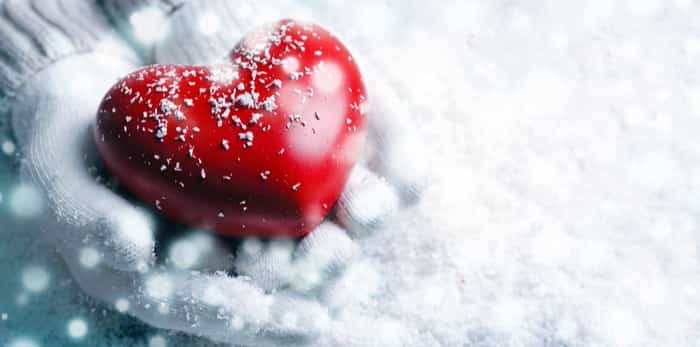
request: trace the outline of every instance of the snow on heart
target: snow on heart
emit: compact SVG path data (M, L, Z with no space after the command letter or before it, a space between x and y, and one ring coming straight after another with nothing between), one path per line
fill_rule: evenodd
M122 79L105 96L98 112L95 133L98 148L108 169L126 189L172 219L192 226L208 228L229 236L296 236L306 234L322 221L338 197L363 145L366 134L364 110L366 105L365 89L358 69L351 54L336 37L317 25L285 20L260 28L243 39L231 53L230 62L208 67L196 66L156 65L143 68Z

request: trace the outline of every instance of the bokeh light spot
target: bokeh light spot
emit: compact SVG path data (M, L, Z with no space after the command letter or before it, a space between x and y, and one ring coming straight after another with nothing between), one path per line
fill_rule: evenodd
M128 300L123 298L119 298L121 299L117 299L115 303L115 307L119 312L123 313L129 310L130 304Z
M14 216L21 218L30 218L38 216L43 210L43 199L42 195L37 188L32 185L26 184L18 184L10 194L9 201L10 210Z
M157 299L164 299L170 296L172 292L173 288L173 284L171 279L166 275L160 274L151 277L147 280L146 284L146 288L148 295Z
M201 15L198 21L199 30L204 34L209 35L213 34L219 31L221 26L219 18L215 15L211 13L206 13Z
M14 142L10 141L11 140L7 140L2 143L2 152L7 155L13 155L16 149Z
M234 316L231 322L231 327L235 330L239 330L243 329L244 325L244 323L243 319L238 316Z
M168 22L163 12L155 6L148 6L150 7L145 7L133 13L129 19L134 37L143 44L152 44L164 37L167 32Z
M94 268L100 261L101 256L97 250L93 248L89 247L81 250L79 257L80 263L86 268Z
M28 291L36 293L41 292L47 289L50 281L50 276L48 272L43 267L37 266L31 266L26 268L23 272L22 277L22 284Z
M200 258L200 249L188 239L183 239L175 242L171 248L169 253L169 257L175 266L182 269L186 269L190 268L196 264Z
M81 318L76 318L69 321L67 329L70 337L74 339L81 339L85 337L88 331L87 323Z

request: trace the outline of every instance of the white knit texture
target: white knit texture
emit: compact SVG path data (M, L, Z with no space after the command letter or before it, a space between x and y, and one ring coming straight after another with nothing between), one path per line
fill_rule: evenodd
M24 83L26 79L53 62L76 53L85 53L95 48L110 31L109 24L94 0L5 0L0 5L0 89L11 95Z
M153 238L147 219L129 203L112 192L90 175L90 171L94 164L95 154L91 131L96 109L104 92L117 77L133 69L133 64L109 56L94 54L72 56L62 60L32 76L18 92L12 103L11 114L13 129L23 158L20 170L23 178L37 187L46 198L48 206L45 216L47 235L57 243L76 246L85 243L93 243L103 250L108 263L118 269L131 269L151 261L153 249Z

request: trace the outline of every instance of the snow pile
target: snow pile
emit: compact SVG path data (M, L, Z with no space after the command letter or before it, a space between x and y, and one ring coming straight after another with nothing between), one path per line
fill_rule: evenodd
M699 149L697 134L700 129L699 26L693 19L700 11L697 3L687 1L565 2L552 1L529 4L499 1L458 3L439 8L422 8L420 18L435 20L426 25L419 20L401 20L415 25L403 26L389 52L381 50L373 56L405 84L406 95L426 111L417 113L432 149L435 183L417 212L409 213L382 242L368 242L391 295L367 305L381 312L389 312L417 335L414 345L527 346L676 346L697 344L700 338L696 327L700 321L698 255Z

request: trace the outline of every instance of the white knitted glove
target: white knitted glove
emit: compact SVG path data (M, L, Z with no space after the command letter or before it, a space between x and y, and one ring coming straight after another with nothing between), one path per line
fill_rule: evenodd
M129 49L110 32L108 24L92 1L66 0L48 2L8 0L3 3L0 21L0 51L7 53L0 60L0 86L12 95L11 113L13 129L22 153L20 175L44 192L49 208L40 221L43 232L56 246L80 286L92 296L111 303L153 326L196 334L216 341L244 345L321 345L329 343L347 345L383 344L331 320L325 304L314 297L321 286L342 272L343 266L359 256L360 251L348 235L355 237L368 233L400 204L397 190L362 165L354 171L338 204L336 218L350 233L329 222L323 224L296 247L289 242L276 241L266 245L254 240L246 240L233 263L228 262L227 249L208 234L197 234L174 245L168 254L159 254L159 258L169 258L162 266L155 262L155 224L151 216L106 187L93 175L98 162L89 131L103 93L118 77L138 66ZM412 175L401 175L391 153L404 153L407 137L381 136L389 127L373 125L373 135L379 172L394 173L388 176L405 196L415 197L424 183L419 170L411 170ZM384 102L375 109L376 120L401 116L396 109L400 104L390 88L381 88L382 93L371 97ZM180 62L202 62L193 53L205 52L205 48L191 45L173 48L174 41L166 41L154 52L187 52L193 59ZM176 16L166 18L173 28L193 24L186 15L193 5L171 8ZM227 270L232 264L242 277L229 277L222 271L213 273L209 270ZM107 8L124 8L124 15L134 15L127 7L139 2L131 1ZM186 260L193 250L203 256L196 262ZM166 62L167 53L158 53L161 62ZM185 257L177 256L184 244Z

